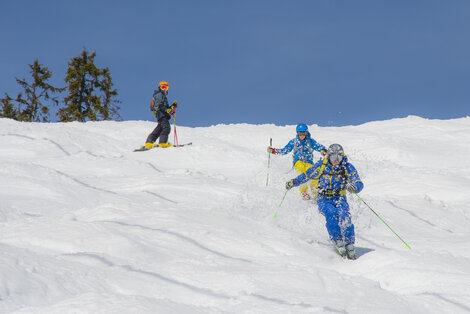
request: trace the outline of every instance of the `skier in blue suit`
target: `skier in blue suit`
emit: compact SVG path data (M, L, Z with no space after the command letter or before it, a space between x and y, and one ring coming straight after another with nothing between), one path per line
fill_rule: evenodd
M313 164L313 151L320 151L324 157L326 154L326 148L313 139L308 131L307 125L303 123L297 125L296 129L297 135L294 139L290 140L284 148L280 149L268 147L268 153L283 155L287 154L293 151L293 162L295 170L299 173L305 173ZM307 184L302 184L299 188L301 195L305 200L309 200L315 197L316 193L316 188L317 180L312 180ZM310 185L310 193L308 190Z
M317 199L318 209L325 217L326 221L326 227L330 238L335 245L340 255L354 260L356 256L354 245L355 241L355 233L346 196L346 191L353 193L359 193L363 188L363 184L359 176L355 167L350 163L344 153L342 146L338 144L332 144L328 149L326 158L317 162L304 173L286 183L286 189L290 189L303 183L311 179L318 179L318 195Z

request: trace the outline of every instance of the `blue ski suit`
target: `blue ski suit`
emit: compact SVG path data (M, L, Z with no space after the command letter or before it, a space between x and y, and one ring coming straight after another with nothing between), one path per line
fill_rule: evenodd
M294 187L311 179L318 178L318 195L317 199L318 209L325 217L326 221L326 226L330 239L338 246L342 246L355 243L355 235L354 226L352 223L347 200L345 187L347 183L351 183L355 185L358 193L363 189L363 184L358 174L356 169L348 160L346 155L338 166L333 167L327 158L318 161L308 170L294 179Z
M313 164L313 150L320 151L326 148L311 138L310 132L307 132L307 135L303 141L297 135L294 139L290 140L288 144L283 148L277 150L276 154L284 155L289 153L294 149L293 158L293 162L294 166L297 161L301 161L306 163Z

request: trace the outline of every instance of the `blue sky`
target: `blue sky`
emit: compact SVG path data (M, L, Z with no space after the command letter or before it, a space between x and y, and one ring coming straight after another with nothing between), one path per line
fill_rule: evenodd
M97 53L95 64L110 69L121 102L120 113L124 120L152 120L148 104L159 80L167 80L170 84L169 100L178 100L177 124L189 126L205 126L223 123L273 123L279 125L303 123L325 126L340 126L414 115L440 119L470 116L470 1L401 1L335 1L331 0L289 1L177 1L46 1L17 0L0 2L0 93L15 96L20 91L14 77L29 78L28 67L36 58L53 72L52 84L65 87L64 78L68 62L85 48Z

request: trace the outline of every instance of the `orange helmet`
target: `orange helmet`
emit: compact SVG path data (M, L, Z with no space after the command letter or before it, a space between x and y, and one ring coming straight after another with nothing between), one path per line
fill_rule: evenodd
M164 90L168 90L169 86L168 82L164 81L160 81L158 85L159 85L160 89Z

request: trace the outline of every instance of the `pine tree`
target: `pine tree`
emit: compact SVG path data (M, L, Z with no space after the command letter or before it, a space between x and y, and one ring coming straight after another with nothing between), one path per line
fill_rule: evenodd
M0 117L14 119L14 120L18 120L19 115L19 111L15 108L15 104L12 103L12 99L9 95L5 93L5 98L0 99L1 104L0 113Z
M11 102L13 99L6 93L6 97L0 100L2 103L2 116L6 116L9 115L9 117L20 121L39 122L40 121L47 122L49 118L49 108L46 102L51 102L55 105L58 105L58 96L52 96L53 94L62 92L65 88L57 88L47 83L48 80L52 77L52 73L47 67L43 67L39 62L37 58L33 64L29 65L32 78L32 83L30 83L25 79L21 79L15 78L18 84L22 87L23 91L19 93L16 99L14 100L15 104Z
M108 68L106 68L101 71L103 71L103 79L101 82L100 88L103 93L103 99L102 103L101 114L104 120L109 120L112 118L121 119L121 118L118 112L120 108L116 104L121 102L115 99L118 94L116 89L112 90L113 85L110 72Z
M66 122L71 121L79 121L83 122L89 120L95 121L98 120L108 120L113 118L120 119L118 112L119 108L116 104L120 102L114 99L118 95L117 91L112 89L113 85L109 69L108 68L100 69L95 66L94 61L97 52L90 53L85 48L79 56L75 57L70 61L65 80L68 85L68 91L69 95L64 99L64 107L60 109L58 113L60 121Z

